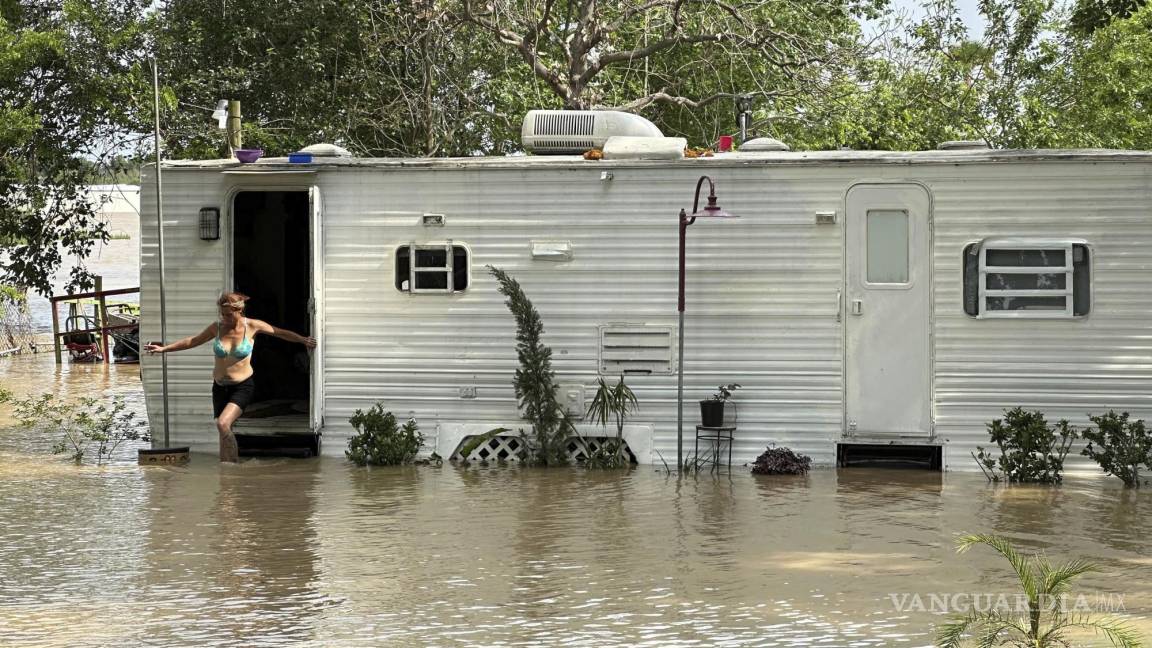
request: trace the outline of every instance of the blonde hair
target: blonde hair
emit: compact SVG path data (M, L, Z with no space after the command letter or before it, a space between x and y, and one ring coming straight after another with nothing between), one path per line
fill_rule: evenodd
M245 302L250 299L248 296L238 292L224 292L218 299L216 304L220 307L227 307L235 311L243 311L245 307Z

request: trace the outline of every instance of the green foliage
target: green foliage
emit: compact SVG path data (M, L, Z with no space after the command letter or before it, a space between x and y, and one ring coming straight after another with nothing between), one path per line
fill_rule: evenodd
M624 377L620 376L618 383L614 386L607 384L603 378L599 378L597 390L587 410L587 416L593 422L605 427L610 421L616 424L617 431L616 438L605 442L588 455L584 465L591 468L614 468L626 466L629 460L624 450L622 433L626 418L631 413L638 409L638 401L633 392L624 382Z
M1130 421L1128 412L1117 415L1114 411L1109 411L1106 415L1088 417L1099 427L1085 429L1081 435L1090 442L1080 454L1092 458L1107 473L1120 478L1128 488L1140 486L1139 465L1143 464L1152 469L1152 437L1146 429L1143 420Z
M1064 603L1075 580L1085 573L1097 571L1097 567L1086 561L1075 559L1061 565L1052 565L1044 555L1025 555L1020 553L1004 538L994 535L969 535L957 539L958 552L963 553L977 545L989 546L1006 559L1015 573L1025 607L1023 612L1001 610L995 607L988 610L975 610L963 616L956 616L937 630L937 645L941 648L957 648L963 645L966 636L973 635L980 647L1011 646L1035 648L1054 648L1072 645L1067 632L1073 629L1089 631L1106 636L1115 647L1138 648L1143 645L1139 634L1122 620L1107 617L1097 618L1066 610Z
M225 137L208 115L219 98L242 101L245 146L262 147L268 155L283 155L310 144L333 141L363 156L467 155L479 152L505 152L508 137L518 137L519 124L511 125L508 114L518 119L523 85L519 77L505 73L510 56L454 16L456 2L436 0L418 3L329 0L302 2L263 0L230 3L223 12L219 0L173 0L159 12L155 35L170 100L180 107L165 134L167 148L178 157L226 157Z
M77 463L81 463L95 447L95 460L99 465L109 458L121 444L128 441L151 441L144 423L136 420L135 412L129 411L123 398L118 396L111 399L110 404L105 404L96 398L86 397L74 402L65 401L48 392L36 397L15 397L10 391L0 390L0 403L11 403L14 417L26 428L51 435L60 435L58 440L52 447L53 454L67 453Z
M1049 426L1041 412L1024 410L1018 407L1006 411L1004 419L996 419L987 425L991 442L995 442L999 450L999 457L981 447L973 455L984 474L991 481L1006 481L1014 483L1060 483L1064 460L1078 432L1064 420L1060 420L1055 426Z
M144 0L92 0L88 2L39 2L32 0L0 1L0 252L7 254L0 281L33 288L45 296L51 293L53 277L66 258L73 260L68 289L89 288L93 279L83 263L96 243L107 240L107 227L98 217L98 205L90 204L84 187L110 178L108 163L126 146L145 84L137 63L143 41L140 19L149 3Z
M416 457L423 442L423 435L419 432L416 420L410 420L398 427L395 416L390 412L384 411L382 404L376 403L367 412L357 409L349 421L357 432L349 438L346 454L347 458L358 465L399 465L411 463Z
M736 383L730 383L728 384L723 384L718 387L718 392L710 397L709 400L716 401L725 402L731 398L733 392L741 387L741 385Z
M551 350L541 340L544 330L541 317L516 280L498 268L487 265L488 271L498 280L500 293L508 298L506 303L517 322L517 354L519 365L514 377L515 396L526 417L533 424L529 445L534 456L531 460L544 465L562 465L567 463L566 446L567 438L574 433L574 428L557 399L551 360Z

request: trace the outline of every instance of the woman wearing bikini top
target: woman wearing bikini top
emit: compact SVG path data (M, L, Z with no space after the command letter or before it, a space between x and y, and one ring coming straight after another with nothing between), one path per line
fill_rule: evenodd
M220 319L195 336L188 337L168 345L152 344L146 345L145 350L150 354L171 352L197 347L213 339L214 364L212 393L214 414L220 440L220 460L232 462L238 461L238 446L231 426L253 399L255 387L251 357L255 335L259 333L269 334L288 341L300 343L311 349L316 347L315 339L273 326L263 321L243 317L245 303L249 298L241 293L229 292L223 294L217 301Z

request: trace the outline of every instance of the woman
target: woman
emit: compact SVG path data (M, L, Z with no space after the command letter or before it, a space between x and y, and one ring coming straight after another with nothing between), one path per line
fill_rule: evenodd
M316 340L285 329L278 328L263 321L242 317L247 296L237 292L226 292L217 301L220 319L195 336L185 338L168 345L148 344L144 349L150 354L171 352L197 347L214 338L213 350L215 357L212 393L214 414L220 441L220 460L228 462L238 462L238 446L231 426L252 401L255 393L254 373L251 360L255 334L264 333L289 341L303 344L310 349L316 348Z

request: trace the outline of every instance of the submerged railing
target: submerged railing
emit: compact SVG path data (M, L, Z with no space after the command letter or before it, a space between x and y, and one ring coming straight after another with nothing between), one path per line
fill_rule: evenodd
M109 336L116 337L117 332L127 332L139 329L139 321L112 324L107 297L140 293L140 287L103 290L98 277L95 290L91 292L53 296L49 298L51 310L53 333L53 344L56 363L61 364L63 360L64 339L73 336L95 334L100 336L100 347L105 365L109 363L112 352L109 342ZM83 305L86 299L95 306L94 316L90 318L84 313L71 315L67 320L78 319L86 323L90 321L94 325L76 329L66 326L66 330L61 331L58 304L62 302ZM123 322L124 308L135 306L127 304L112 304L122 310L114 320ZM139 341L135 352L139 353Z

